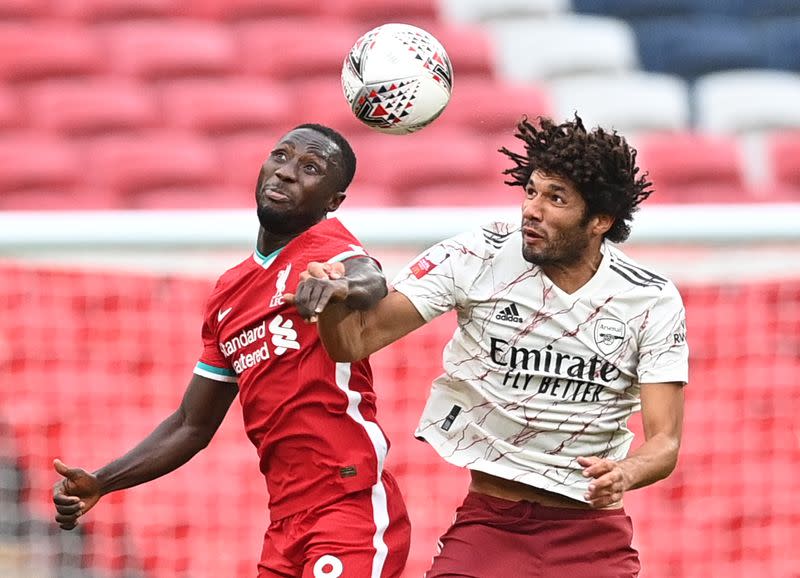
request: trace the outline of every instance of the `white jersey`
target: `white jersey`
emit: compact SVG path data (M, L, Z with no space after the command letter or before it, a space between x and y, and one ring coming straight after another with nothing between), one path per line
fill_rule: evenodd
M494 223L439 243L421 255L394 279L394 289L408 297L426 321L455 308L459 325L443 353L444 373L435 380L416 433L451 463L568 496L582 502L590 480L582 476L577 456L596 456L619 460L627 455L633 436L627 426L628 417L640 408L640 384L688 381L688 350L686 342L684 305L675 286L668 280L639 266L610 244L603 244L603 258L596 274L577 291L569 295L553 284L540 268L524 260L519 225Z

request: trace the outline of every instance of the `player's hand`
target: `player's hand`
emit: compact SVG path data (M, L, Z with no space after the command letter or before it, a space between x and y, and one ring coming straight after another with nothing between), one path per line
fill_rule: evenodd
M328 304L344 301L348 295L348 281L344 276L345 268L343 263L328 263L310 262L306 270L300 274L300 281L294 294L284 294L284 300L290 304L294 304L301 316L309 322L314 323Z
M55 505L56 513L55 520L63 530L70 530L76 527L78 518L92 508L99 500L101 496L100 484L94 475L80 468L70 468L57 458L54 462L54 468L63 478L53 487L53 501Z
M629 486L627 476L624 469L619 462L613 460L595 457L580 457L576 459L583 468L583 476L595 479L590 482L588 491L584 496L593 508L599 508L616 507L621 503L623 495Z

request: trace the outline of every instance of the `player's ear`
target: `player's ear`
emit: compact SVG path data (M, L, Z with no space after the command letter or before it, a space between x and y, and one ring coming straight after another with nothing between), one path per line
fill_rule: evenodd
M337 210L346 197L346 192L335 192L331 197L328 204L327 211L329 212L333 212Z
M592 233L598 236L603 236L613 225L616 219L612 216L607 214L599 214L592 217L593 220Z

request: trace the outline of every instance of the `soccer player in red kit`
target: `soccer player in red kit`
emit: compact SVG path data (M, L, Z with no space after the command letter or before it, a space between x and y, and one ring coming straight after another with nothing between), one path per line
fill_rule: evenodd
M280 139L262 166L256 188L257 213L260 225L255 253L222 275L208 301L202 331L204 348L179 408L132 450L93 473L55 461L55 469L63 478L54 488L55 519L63 529L70 529L103 495L152 480L181 466L209 443L238 392L247 435L257 449L270 497L270 519L258 568L258 578L387 578L399 576L407 560L411 528L397 483L383 467L389 444L375 419L375 399L369 362L336 363L326 354L314 325L306 324L283 295L292 293L309 261L343 263L351 281L349 305L357 309L371 307L377 297L386 293L385 280L354 236L337 220L326 216L339 207L355 171L356 158L349 144L338 132L318 124L299 125Z

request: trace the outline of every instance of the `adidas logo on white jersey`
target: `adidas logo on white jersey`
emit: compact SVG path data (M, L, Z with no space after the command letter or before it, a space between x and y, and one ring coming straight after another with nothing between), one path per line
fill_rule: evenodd
M517 308L516 304L512 303L511 305L501 310L495 317L496 319L505 321L509 321L517 323L522 323L523 319L521 318Z

